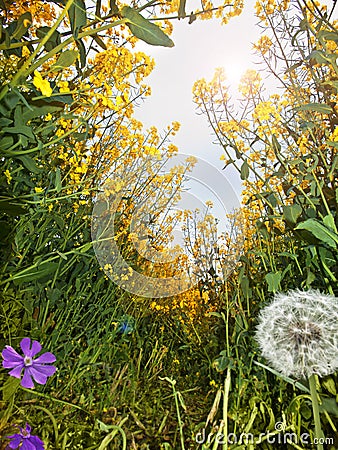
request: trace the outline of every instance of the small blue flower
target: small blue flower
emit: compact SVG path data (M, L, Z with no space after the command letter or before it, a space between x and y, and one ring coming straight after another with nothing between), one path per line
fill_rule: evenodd
M118 332L122 334L129 334L133 332L135 327L135 321L133 317L128 315L126 315L121 317L118 323L117 329L117 333Z

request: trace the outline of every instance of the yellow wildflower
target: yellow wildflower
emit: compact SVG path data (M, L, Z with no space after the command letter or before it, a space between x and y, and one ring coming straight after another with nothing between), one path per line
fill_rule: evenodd
M12 177L8 169L5 171L4 170L4 174L6 178L8 184L10 184L10 182L12 179Z
M63 93L70 92L69 85L68 81L61 81L56 85L58 85L60 93Z
M34 188L36 193L42 193L45 191L43 189L39 187L36 187Z
M34 72L34 76L33 83L34 85L44 96L49 97L51 96L53 91L48 80L43 79L39 71L35 70Z

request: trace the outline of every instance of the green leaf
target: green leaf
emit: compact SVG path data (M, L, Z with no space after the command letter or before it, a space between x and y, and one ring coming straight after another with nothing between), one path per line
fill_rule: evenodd
M225 354L221 354L224 352L221 352L219 357L214 360L212 364L212 367L218 372L222 372L228 367L232 367L232 362Z
M86 8L84 0L74 0L70 8L69 7L68 15L70 22L71 30L75 39L77 39L79 31L82 27L86 26L87 23L87 19Z
M15 108L19 101L20 100L18 96L15 92L11 91L7 93L8 94L4 97L3 101L9 110L11 110Z
M79 53L75 50L65 50L65 51L61 53L59 57L55 63L51 68L50 71L55 72L62 70L67 67L70 67L75 61L78 57Z
M309 219L297 225L296 229L301 229L306 230L313 234L319 240L333 248L337 248L338 239L338 235L329 229L319 221L315 219Z
M62 188L61 175L60 168L58 168L56 169L55 180L55 185L57 193L59 193L60 192Z
M298 219L300 216L302 212L302 210L301 206L297 204L292 204L294 205L287 205L283 207L283 217L285 221L291 224L296 224Z
M301 405L300 409L300 413L302 417L303 417L307 420L309 420L311 418L312 414L312 410L304 401Z
M332 214L327 214L323 219L324 225L334 231L337 232L334 218Z
M93 246L92 242L89 242L83 246L80 250L80 253L85 253Z
M333 113L333 111L332 107L324 103L310 103L308 104L302 105L298 107L294 108L297 110L304 111L310 110L311 111L315 111L324 114L329 114Z
M15 39L20 40L28 30L32 23L32 16L30 12L26 12L20 16L17 22L17 24L16 28L11 37Z
M319 64L325 64L330 63L330 61L327 57L323 51L317 50L315 50L310 53L310 55L306 58L310 60L313 59Z
M306 282L306 286L309 287L316 279L317 278L315 274L308 269L307 277Z
M78 48L80 57L80 64L82 68L86 65L86 48L81 39L80 40L76 40L76 44Z
M249 297L250 289L249 284L249 280L245 275L241 277L240 282L241 287L243 294L246 298Z
M330 376L322 381L322 383L321 383L328 392L333 395L337 395L337 392L334 379Z
M10 119L5 117L1 117L0 120L0 127L4 127L10 125L13 121Z
M6 402L11 399L17 390L20 384L21 380L21 379L16 378L12 377L9 377L2 387L3 391L2 397L4 402Z
M240 177L242 180L246 180L249 176L249 166L246 160L242 164L240 172Z
M326 30L320 30L317 35L319 39L323 38L327 40L331 40L337 42L338 44L338 33Z
M334 416L338 417L338 405L335 399L336 398L322 398L322 403L319 407L320 412L325 411L332 416Z
M31 139L31 141L35 141L35 137L30 127L26 126L17 126L13 127L6 127L1 130L4 132L14 134L21 134Z
M63 110L64 108L62 107L50 105L44 105L46 106L37 107L33 107L33 110L26 109L23 113L23 118L26 123L30 120L34 119L38 117L44 116L48 114L52 114L57 111Z
M13 280L15 284L21 284L19 283L29 282L42 279L47 277L50 278L50 275L55 272L58 268L59 264L52 262L42 262L41 264L34 266L28 268L18 273L13 275L11 279Z
M11 216L18 216L26 213L27 212L25 208L23 207L22 203L14 198L6 197L0 197L0 211L5 213Z
M55 30L52 34L48 40L44 45L45 48L48 53L50 51L61 43L61 36L59 32ZM39 39L40 39L44 38L51 28L47 26L45 26L37 28L36 33Z
M14 140L12 136L4 136L0 141L0 150L2 150L4 151L10 148L14 144Z
M93 38L98 45L104 50L107 50L107 47L101 38L97 35L93 35Z
M154 45L168 47L173 47L174 45L173 41L158 26L146 19L138 12L134 9L128 6L124 6L121 11L121 15L128 20L127 24L134 36L146 42L151 45Z
M272 138L272 145L273 149L275 152L276 153L280 153L281 147L281 146L277 139L275 135L273 133Z
M280 287L280 282L282 278L282 275L280 271L276 272L271 272L265 275L265 280L267 281L268 285L268 291L271 292L275 293Z
M35 161L30 157L28 155L24 155L22 156L18 156L17 159L19 159L28 170L33 173L40 173L41 171L36 165Z

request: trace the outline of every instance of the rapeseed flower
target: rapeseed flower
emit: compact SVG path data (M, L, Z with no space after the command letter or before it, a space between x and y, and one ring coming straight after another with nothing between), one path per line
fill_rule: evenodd
M48 80L42 78L42 76L40 72L36 70L34 72L33 84L44 96L49 97L51 96L53 91Z

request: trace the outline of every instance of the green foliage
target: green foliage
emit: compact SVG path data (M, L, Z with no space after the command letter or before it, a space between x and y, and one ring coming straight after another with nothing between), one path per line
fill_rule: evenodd
M160 27L152 23L146 19L139 13L134 9L128 6L124 6L121 11L121 16L127 19L127 24L134 36L148 43L148 44L167 47L173 47L174 45L173 41L160 29Z
M90 26L85 1L58 3L63 14L68 7L69 32L47 26L38 27L36 44L30 44L30 17L28 12L1 28L3 53L0 101L0 157L4 167L0 177L0 235L1 239L0 270L0 346L10 344L17 348L21 338L27 336L40 341L45 349L57 355L57 373L46 384L30 391L21 388L18 381L1 371L2 392L0 420L0 432L8 436L13 430L10 424L29 422L48 448L97 449L111 448L166 449L215 449L217 432L254 434L254 444L239 441L234 449L279 449L265 438L259 440L260 433L274 432L280 422L286 425L285 431L312 433L312 417L308 388L303 382L279 377L259 356L253 336L258 312L277 290L313 286L333 292L337 291L337 189L332 180L336 180L337 158L328 161L320 154L312 155L311 166L307 162L309 155L284 161L285 142L273 134L267 138L278 157L275 169L285 192L295 192L293 204L284 203L267 179L257 196L264 204L254 230L255 247L243 253L238 270L225 282L214 275L208 286L210 297L217 298L218 311L205 318L191 332L182 323L150 313L140 299L133 299L105 277L95 257L91 242L90 221L95 182L100 174L99 161L86 180L91 186L91 195L85 194L83 184L70 185L58 158L62 146L92 139L91 112L80 118L75 110L82 101L77 79L91 74L84 37L90 35L93 47L105 49L98 20ZM314 101L292 105L287 122L293 134L300 132L295 124L314 133L324 126L319 113L331 124L337 119L328 98L312 96ZM173 43L161 29L134 9L126 6L120 11L112 0L109 5L116 17L106 26L112 28L117 22L127 24L134 36L151 44L172 47ZM323 379L319 389L323 426L327 436L334 436L337 411L337 375ZM309 52L288 74L313 60L325 68L334 68L335 61L322 45L323 40L338 40L336 31L322 30L315 33L317 49ZM55 55L56 59L51 69L56 74L51 97L44 96L33 83L33 72ZM255 174L246 156L236 150L232 162L240 160L239 170L241 179L249 182ZM71 94L61 92L58 82L67 69L72 73ZM57 136L57 119L74 120L76 124L67 134ZM335 79L315 80L316 92L322 89L338 91ZM289 186L286 174L298 167L298 184ZM32 53L41 46L28 63L21 52L24 43ZM204 428L210 442L196 443L196 436ZM277 218L286 226L284 234L274 225ZM184 2L180 2L180 16L184 17ZM300 189L299 185L305 178L308 187ZM74 211L74 201L83 201ZM338 148L326 135L327 143ZM74 42L78 50L67 48Z

